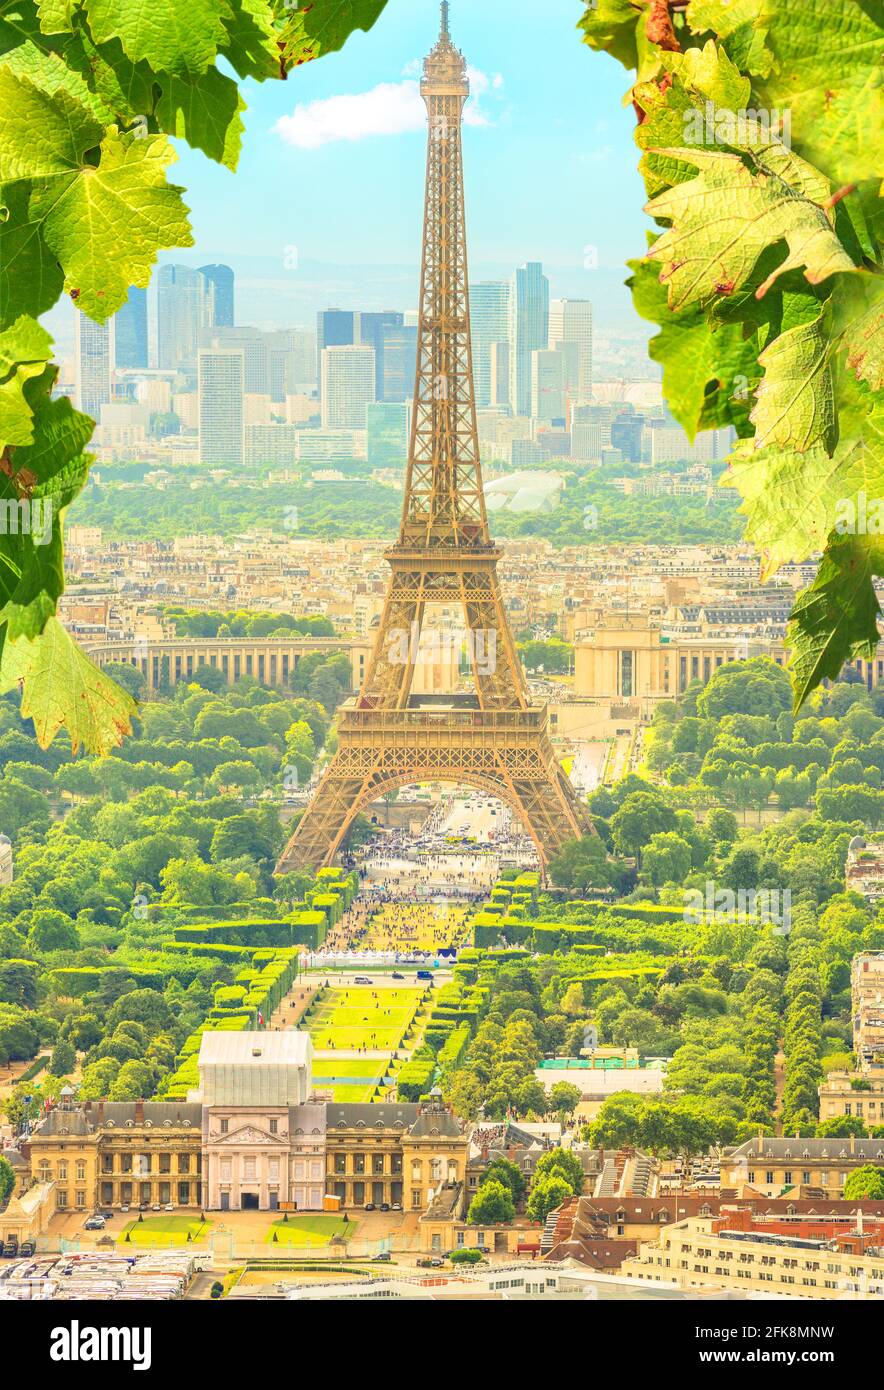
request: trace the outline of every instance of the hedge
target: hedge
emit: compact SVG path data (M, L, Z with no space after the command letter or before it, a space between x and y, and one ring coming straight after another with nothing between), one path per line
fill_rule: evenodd
M406 1102L418 1102L423 1094L430 1088L436 1067L435 1059L416 1058L404 1064L397 1077L397 1094L399 1099Z

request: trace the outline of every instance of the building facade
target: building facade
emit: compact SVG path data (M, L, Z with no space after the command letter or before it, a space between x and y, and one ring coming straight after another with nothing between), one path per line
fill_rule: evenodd
M531 412L532 354L549 346L549 283L540 263L529 263L515 271L511 282L509 308L510 404L515 415L529 416Z

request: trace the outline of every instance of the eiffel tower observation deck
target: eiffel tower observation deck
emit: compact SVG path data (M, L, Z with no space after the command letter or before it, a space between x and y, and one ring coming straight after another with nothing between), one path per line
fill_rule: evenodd
M535 842L542 865L569 839L588 831L589 822L551 748L546 703L531 701L501 597L497 572L499 556L488 527L479 456L470 329L461 115L469 93L466 60L450 39L448 0L442 0L440 34L424 63L421 92L429 113L416 382L399 539L385 554L392 573L377 635L360 694L338 710L338 747L281 858L278 871L332 863L356 814L388 791L415 783L445 782L475 787L506 802ZM461 608L474 692L428 697L412 693L427 608L442 604Z

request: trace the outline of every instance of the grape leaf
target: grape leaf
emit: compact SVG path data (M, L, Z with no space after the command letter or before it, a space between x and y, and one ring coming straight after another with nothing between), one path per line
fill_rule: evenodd
M162 130L170 135L185 138L192 147L200 149L210 157L232 169L236 169L244 124L240 114L246 107L233 80L210 68L196 79L191 76L167 78L156 108L156 116Z
M684 13L688 26L696 34L712 31L720 38L723 48L734 63L744 72L765 77L771 69L773 57L766 44L766 31L761 22L763 0L690 0Z
M226 36L220 47L220 51L241 77L253 77L259 81L269 77L284 77L281 52L277 44L277 33L273 26L271 10L265 0L224 0L222 15Z
M712 333L703 312L695 307L675 313L668 306L666 289L661 284L654 268L645 261L629 262L634 273L630 282L635 308L644 318L661 325L661 332L650 341L649 350L651 358L663 366L663 395L674 416L692 440L699 428L743 423L748 415L750 390L759 377L757 362L758 340L754 333L746 336L740 324L722 324Z
M107 125L112 118L112 113L90 86L84 75L72 69L67 60L59 52L38 48L34 43L28 42L2 57L0 64L19 77L27 78L34 86L49 96L64 91L81 106L91 113L100 125Z
M75 10L79 8L81 0L36 0L36 5L39 16L40 27L45 34L54 34L72 29L72 18Z
M25 383L44 372L51 351L52 339L48 332L28 316L21 316L12 326L0 333L0 450L9 445L27 445L33 441L33 410L24 393Z
M787 641L792 649L790 663L797 710L822 679L838 679L847 660L858 658L874 660L879 641L878 622L880 610L872 581L873 575L884 572L884 549L879 538L868 536L842 536L831 539L814 580L796 599L787 633Z
M113 0L85 0L91 34L99 45L118 37L126 54L135 61L144 60L157 72L175 74L204 72L213 62L226 34L218 0L135 0L127 0L123 6Z
M165 169L177 157L165 136L120 135L113 126L101 144L100 162L96 167L84 166L63 183L59 179L33 192L30 208L43 218L43 235L47 246L57 257L65 271L65 288L76 295L79 308L101 322L126 302L129 286L147 287L158 249L193 244L180 189L166 182Z
M769 446L802 452L818 448L829 454L836 442L837 430L833 383L829 360L831 317L824 311L813 321L801 324L772 339L757 360L765 373L756 393L756 403L749 418L756 428L755 449Z
M686 158L701 170L696 178L665 191L647 205L646 212L673 223L648 252L648 259L661 263L661 281L669 285L669 303L672 308L711 303L719 295L730 295L747 281L759 256L768 246L785 239L789 252L756 292L760 298L783 273L801 266L809 283L817 284L836 273L856 269L835 234L825 210L774 175L750 172L737 154L693 149L686 151L664 150L663 154Z
M864 436L840 443L831 457L820 445L803 453L775 448L752 450L750 441L743 441L732 454L723 484L738 487L743 499L740 510L748 516L745 535L762 553L762 580L770 578L782 564L800 561L823 547L831 532L849 526L869 500L884 503L884 437L868 422Z
M41 747L47 747L61 726L67 729L75 756L81 747L91 754L105 755L132 731L131 718L137 711L136 702L87 658L55 617L48 620L42 633L33 640L8 638L4 645L0 670L0 691L5 692L24 682L20 715L33 720L37 739Z
M884 280L860 275L845 283L853 290L850 306L855 312L844 328L844 342L847 366L874 391L884 391Z
M48 251L42 238L41 222L30 213L30 185L26 182L0 185L0 274L0 328L6 328L24 313L41 314L50 308L62 291L63 275L55 259Z
M277 34L286 68L297 66L342 48L346 40L355 29L370 30L385 7L386 0L313 0L313 2L287 11L287 17Z
M628 69L635 69L639 66L638 43L638 28L640 21L643 29L645 16L639 8L629 0L596 0L587 9L579 25L584 35L583 41L593 49L607 51Z
M884 86L880 77L884 48L884 6L880 0L827 0L824 11L804 0L765 0L762 18L776 62L773 71L761 85L760 97L769 106L778 106L791 112L792 143L810 160L824 169L837 186L884 175L884 142L880 139L884 123Z
M5 182L62 174L77 170L86 151L99 145L103 134L103 124L64 90L50 94L41 90L27 77L15 75L8 66L0 66L0 181Z

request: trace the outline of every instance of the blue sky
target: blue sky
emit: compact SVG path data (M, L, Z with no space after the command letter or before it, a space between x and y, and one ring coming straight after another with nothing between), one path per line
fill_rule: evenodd
M174 258L193 262L229 258L242 278L242 293L265 319L273 316L275 297L290 305L280 317L310 322L316 297L349 302L367 276L372 308L399 303L419 258L425 133L410 127L417 65L439 32L436 0L390 0L372 31L354 33L342 52L296 69L285 83L246 84L246 131L239 169L234 175L185 148L172 175L187 187L197 250ZM625 255L640 254L643 243L642 187L635 169L634 113L621 105L629 75L613 60L586 48L576 27L583 5L566 0L451 0L451 35L478 74L473 87L481 89L465 138L471 277L502 275L527 259L542 259L551 274L553 291L611 301L609 316L619 317L629 300L619 289ZM328 138L316 147L304 147L305 139L362 131L365 120L390 130L355 138ZM597 247L599 269L585 268L585 246ZM278 124L283 117L298 144L287 141ZM416 285L402 307L416 301Z

